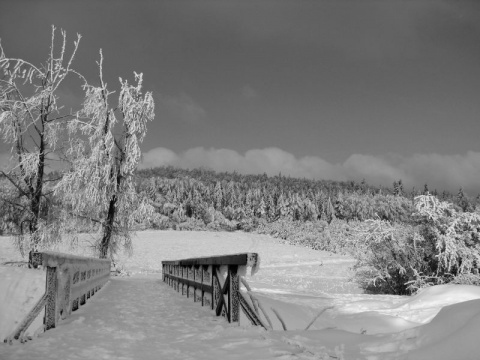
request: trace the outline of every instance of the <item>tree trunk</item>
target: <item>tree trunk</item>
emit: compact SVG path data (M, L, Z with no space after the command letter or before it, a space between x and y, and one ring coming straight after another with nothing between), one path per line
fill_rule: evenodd
M111 239L113 232L114 223L116 210L115 208L117 200L116 195L113 195L110 201L108 211L107 218L103 226L103 234L102 239L100 243L100 258L107 258L108 250L110 246Z
M40 241L38 233L38 224L40 216L41 206L41 200L43 193L43 182L45 162L45 153L44 155L45 147L44 136L43 131L40 135L39 160L37 167L37 174L35 184L36 185L32 186L33 181L30 182L30 189L31 203L30 208L33 216L31 221L29 225L29 230L31 237L32 235L31 243L33 246L29 253L29 261L28 266L31 268L37 268L37 264L33 263L32 258L34 252L38 251L38 245Z

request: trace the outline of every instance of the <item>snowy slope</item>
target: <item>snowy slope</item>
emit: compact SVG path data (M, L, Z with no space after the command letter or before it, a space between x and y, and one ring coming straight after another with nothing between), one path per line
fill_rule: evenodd
M132 258L122 256L116 265L134 274L126 278L115 278L88 303L55 329L24 345L0 346L0 359L27 359L34 358L57 359L210 359L214 358L285 359L421 359L479 359L480 342L474 338L480 334L480 287L448 285L429 288L412 297L365 295L348 280L352 260L344 257L283 244L267 236L241 233L229 233L148 231L140 233L134 243L136 252ZM267 310L276 330L269 332L254 327L243 321L240 327L233 327L207 309L183 297L160 281L161 260L242 252L259 252L262 266L256 276L246 278ZM29 310L29 302L41 295L44 284L41 271L0 266L0 333L13 326L12 319ZM8 249L9 239L0 238L0 260L22 260ZM282 326L272 311L272 307L283 316L289 331L281 331ZM322 313L307 332L303 330L313 318L326 307L334 307ZM88 253L86 249L79 249L77 253Z
M34 306L37 301L45 292L45 272L16 267L4 267L0 266L0 342L12 332L21 320L27 315L29 310ZM38 328L42 324L40 317L31 327Z

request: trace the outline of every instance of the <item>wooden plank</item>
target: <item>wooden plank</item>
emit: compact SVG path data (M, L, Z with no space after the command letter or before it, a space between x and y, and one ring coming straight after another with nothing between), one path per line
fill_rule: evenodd
M228 280L229 278L228 287L228 318L229 322L239 322L239 312L240 308L239 297L239 282L238 269L238 265L229 265L228 268Z
M251 265L255 265L258 258L258 254L254 253L242 253L236 254L217 256L184 259L180 260L166 261L162 261L162 264L169 265L180 265L184 266L201 265L244 265L248 266Z
M177 281L182 284L200 289L205 292L211 293L213 290L212 286L211 286L207 284L199 283L192 280L178 277L169 274L165 274L166 279L170 279L173 281Z
M230 278L228 275L222 288L220 289L218 301L216 305L216 309L215 311L217 316L221 315L223 310L225 311L225 315L228 321L230 322L230 310L228 307L229 303L225 301L224 295L228 293L229 290ZM217 280L219 285L221 284L217 274L215 274L215 276Z
M44 320L45 327L45 331L50 329L55 328L57 320L56 308L57 294L57 278L56 267L51 267L47 266L46 275L46 290L47 302L45 308L45 322Z
M212 265L210 265L211 270L210 283L213 290L211 294L211 310L214 310L215 306L215 294L216 290L215 283L216 285L215 278L216 279L214 275L216 271L216 266Z
M91 288L96 286L99 285L103 286L109 279L110 274L103 274L102 276L92 279L89 281L80 282L74 285L71 285L71 297L75 299L76 298L82 295L87 293Z
M201 265L203 266L200 266L201 276L201 282L203 285L204 281L205 269L204 270L205 265ZM202 288L201 291L201 301L203 307L205 304L205 292Z
M41 252L42 256L42 265L45 266L55 267L65 265L85 265L90 268L93 268L97 265L110 268L110 260L106 259L101 259L90 257L86 257L54 252L49 251Z

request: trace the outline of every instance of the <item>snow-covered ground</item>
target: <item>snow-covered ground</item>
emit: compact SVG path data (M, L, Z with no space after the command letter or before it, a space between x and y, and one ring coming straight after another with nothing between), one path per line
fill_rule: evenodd
M346 257L283 244L267 236L245 233L144 231L134 239L134 257L121 256L116 266L127 271L133 276L121 278L116 277L87 303L56 328L25 344L0 345L0 359L168 359L246 358L253 359L401 359L480 359L480 343L476 338L480 332L480 287L454 285L429 288L412 297L365 295L350 281L352 260ZM247 275L247 280L268 312L276 331L268 331L251 326L244 318L240 326L233 326L214 316L213 312L180 295L161 281L161 261L192 257L227 254L240 252L258 252L261 259L260 271L253 277ZM44 275L43 271L0 265L0 339L5 338L44 292ZM13 249L9 238L0 237L0 263L24 261ZM281 314L289 331L284 332L271 307ZM333 307L323 312L307 332L303 330L317 314L327 307ZM78 249L76 253L88 255L87 247ZM82 243L88 245L89 238L84 235ZM33 332L39 324L34 324L29 331Z

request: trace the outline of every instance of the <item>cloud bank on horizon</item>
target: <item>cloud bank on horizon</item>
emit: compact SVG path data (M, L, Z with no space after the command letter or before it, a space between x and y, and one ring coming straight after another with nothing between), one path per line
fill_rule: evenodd
M158 147L143 153L143 158L140 169L171 165L176 167L192 169L202 167L211 169L218 172L227 171L231 172L236 171L243 174L260 174L265 173L270 176L281 174L287 176L315 179L321 179L343 181L355 180L360 182L363 178L370 184L391 187L394 181L401 179L407 192L414 186L421 190L426 183L430 190L447 191L456 192L461 187L471 196L475 196L480 193L480 152L468 151L465 155L415 154L411 156L403 156L396 154L391 154L380 156L353 154L343 163L332 164L317 156L307 156L298 158L290 153L275 147L249 150L242 154L234 150L197 147L178 153L164 147Z

